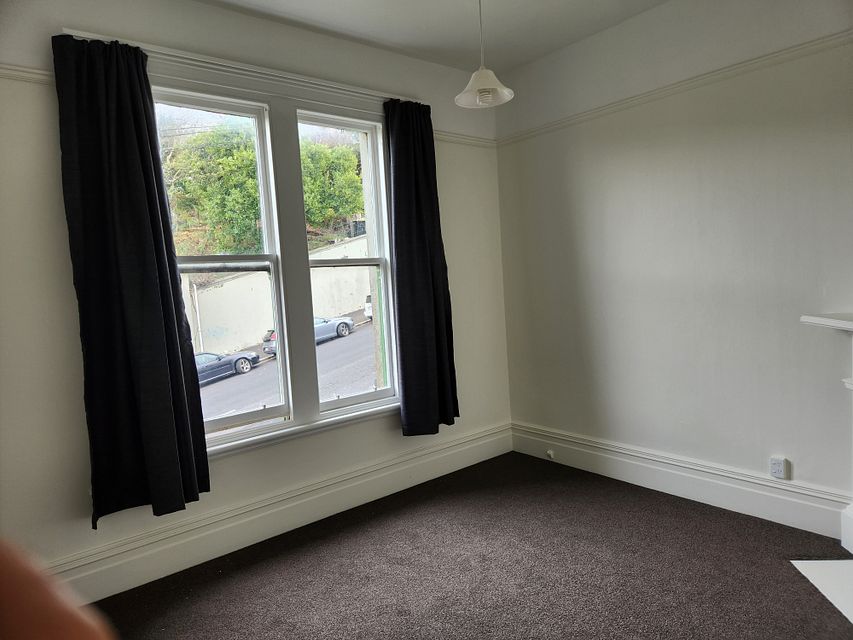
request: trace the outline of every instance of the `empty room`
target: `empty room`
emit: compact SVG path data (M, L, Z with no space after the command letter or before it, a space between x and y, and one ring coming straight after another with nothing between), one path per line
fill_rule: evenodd
M234 639L853 640L853 0L0 0L0 636L3 640Z

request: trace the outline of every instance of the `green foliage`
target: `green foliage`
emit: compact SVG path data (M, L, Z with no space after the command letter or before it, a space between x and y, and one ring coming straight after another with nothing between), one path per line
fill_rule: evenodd
M364 215L364 205L360 163L356 148L350 145L338 145L332 146L303 138L301 142L301 159L303 179L303 193L307 225L317 231L333 233L349 220Z
M167 140L163 150L163 170L169 195L176 248L179 255L232 254L263 253L256 152L251 128L224 125L179 138L171 145ZM341 236L348 220L363 216L364 208L360 163L356 145L330 144L304 139L300 142L305 212L312 247L319 246Z
M263 252L255 145L251 129L225 126L221 126L183 138L166 152L163 169L172 210L176 248L179 255L222 254L250 254Z

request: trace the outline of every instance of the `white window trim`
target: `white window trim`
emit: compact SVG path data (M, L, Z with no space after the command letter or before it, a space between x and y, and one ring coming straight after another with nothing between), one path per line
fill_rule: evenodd
M385 416L399 415L399 402L383 402L381 403L372 403L356 407L342 415L328 415L315 422L299 425L274 420L249 426L244 429L238 428L223 433L223 437L212 443L208 440L208 457L220 457L245 450L279 442L283 440L296 438L335 428L347 426L368 420L381 418Z
M299 123L358 131L367 135L367 148L363 150L362 167L370 170L364 180L367 184L364 191L365 205L374 209L372 234L378 251L375 257L357 258L313 259L309 258L309 268L370 266L379 268L384 303L382 321L385 327L385 349L388 361L388 387L371 392L320 402L321 416L338 415L348 408L391 398L397 400L398 379L396 349L394 289L391 264L390 227L384 157L380 150L383 140L383 128L381 122L370 122L299 109L297 114Z
M284 318L278 293L283 276L275 242L276 214L271 186L272 172L268 131L268 110L266 106L255 102L201 95L185 91L154 86L152 90L155 102L169 105L249 117L254 120L257 144L257 176L265 253L246 255L177 256L179 268L189 266L208 266L212 269L238 265L256 265L258 271L267 271L270 276L270 284L273 295L271 302L275 328L281 336L286 334L281 329L284 325ZM288 381L288 367L282 364L290 358L277 358L274 364L278 370L279 389L281 404L253 410L230 416L226 416L205 420L205 429L211 431L207 436L208 443L221 439L220 433L249 424L262 423L271 419L284 420L285 424L290 420L290 391Z
M279 71L147 44L122 40L144 49L149 56L149 78L158 96L169 94L168 103L180 103L181 97L195 107L206 99L220 112L236 108L241 115L249 105L264 112L267 130L258 143L263 146L273 183L266 186L269 206L264 210L271 215L278 243L274 268L278 282L280 322L287 318L286 330L279 334L279 350L288 354L291 377L283 370L281 380L288 392L290 417L272 415L278 407L240 415L239 425L207 436L209 455L220 455L348 424L400 411L394 314L393 256L389 244L389 228L380 235L384 242L387 298L385 322L391 339L388 351L390 391L346 399L342 408L333 403L319 404L313 326L303 310L311 307L310 275L299 163L298 119L308 114L312 120L326 119L339 127L346 118L350 127L377 127L376 142L371 151L382 224L388 225L387 159L383 151L383 102L388 98L406 98ZM112 40L117 38L64 29L65 33L81 38ZM185 262L206 261L210 259L184 258Z

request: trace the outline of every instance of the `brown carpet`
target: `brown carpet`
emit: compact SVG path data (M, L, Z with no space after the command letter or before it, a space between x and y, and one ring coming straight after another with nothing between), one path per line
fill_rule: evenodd
M793 559L849 559L838 541L517 454L508 454L316 523L100 602L124 639L161 638L223 639L228 638L310 640L341 639L653 639L812 640L853 638L853 626L788 562Z

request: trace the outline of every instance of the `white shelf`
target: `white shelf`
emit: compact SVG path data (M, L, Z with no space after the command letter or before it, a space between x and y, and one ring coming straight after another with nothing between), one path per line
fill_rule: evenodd
M804 324L829 328L848 332L853 338L853 313L830 313L815 315L802 315L799 321ZM841 542L843 547L853 553L853 503L841 513ZM833 603L842 608L823 588L799 563L794 562L798 569L806 575ZM850 598L853 593L853 589L848 589L846 593L846 604L847 608L844 612L849 618L853 602ZM853 378L842 379L843 384L848 390L853 391ZM845 567L847 574L853 575L853 561L847 561L851 563ZM846 576L844 580L850 580ZM821 566L830 566L824 565L817 563Z
M792 564L837 608L853 623L853 560L807 560L805 561L793 561Z
M833 313L831 314L809 315L801 315L800 322L806 324L853 332L853 313Z

